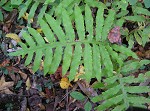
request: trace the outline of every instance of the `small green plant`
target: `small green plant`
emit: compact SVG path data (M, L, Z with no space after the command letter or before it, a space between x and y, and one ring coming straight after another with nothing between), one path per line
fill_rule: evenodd
M128 0L130 2L135 2L135 4L133 4L130 6L127 1L127 0L122 0L120 1L114 1L110 6L115 10L117 14L116 17L118 20L117 25L122 26L123 23L125 25L127 22L130 28L131 27L133 23L134 24L133 28L129 30L128 29L124 30L125 35L126 39L127 40L129 44L129 48L132 48L134 44L134 43L138 43L138 44L143 46L144 47L146 43L150 41L150 32L148 31L150 27L149 28L149 23L150 17L149 19L150 13L150 11L144 7L143 7L142 3L138 2L136 1L138 0ZM130 8L130 10L128 9L126 8Z
M118 9L120 6L121 9L126 10L129 5L134 6L136 6L140 4L146 7L143 8L149 8L150 6L150 1L148 0L139 1L137 0L116 0L112 1L113 6L114 5L118 5ZM109 2L108 3L109 5Z
M19 13L19 17L17 18L22 18L20 17L24 16L25 13L29 13L28 20L32 19L34 16L36 11L40 4L41 5L42 4L43 5L40 9L40 13L38 14L38 18L42 18L45 13L48 6L48 2L49 4L48 0L43 0L45 1L41 0L43 1L39 0L34 1L36 0L28 0L23 2L22 2L19 8L20 12ZM28 12L26 11L29 10ZM53 0L52 2L54 2Z
M43 17L45 13L49 13L50 15L54 15L58 18L61 18L62 13L62 9L66 9L68 11L69 15L72 15L73 13L73 9L75 4L77 5L82 4L80 5L84 11L84 3L86 3L90 5L91 6L99 6L100 3L101 5L103 4L94 0L83 0L85 1L79 0L68 0L70 1L66 0L24 0L26 1L18 0L10 0L12 1L4 0L0 0L0 6L2 6L2 8L8 11L10 11L15 7L16 9L17 7L19 11L19 15L18 19L22 17L25 13L29 13L28 20L33 19L31 18L36 18L34 17L37 16L38 20L39 19L43 18ZM36 15L35 15L35 11L36 13L38 15ZM40 8L40 12L39 10ZM104 5L103 6L104 8ZM30 24L30 21L29 22Z
M129 40L129 43L134 43L134 40L136 40L136 42L144 47L147 41L148 43L150 40L150 31L149 33L150 28L149 23L150 17L149 19L150 13L150 11L146 10L148 9L145 9L141 7L135 6L131 8L133 9L132 10L134 14L133 16L128 16L124 17L127 21L131 21L129 22L136 24L134 23L138 24L137 28L134 29L127 34L129 35L126 35L127 39L128 42ZM132 46L133 45L129 46L132 47Z
M0 0L0 7L3 7L1 8L7 11L12 11L13 10L13 6L11 5L11 1L4 0Z
M92 107L91 101L90 103L88 100L89 99L85 97L87 96L85 96L81 93L76 91L74 91L70 93L71 97L72 97L77 100L82 101L86 101L86 104L84 106L84 110L87 111L91 111Z
M135 5L140 1L136 0L121 0L125 2L125 1L130 3L131 5ZM146 8L149 8L150 6L150 1L148 0L143 0L143 2Z

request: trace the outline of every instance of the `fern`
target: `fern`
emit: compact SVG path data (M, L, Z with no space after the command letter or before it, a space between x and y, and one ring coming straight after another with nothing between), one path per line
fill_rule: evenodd
M150 6L150 1L148 0L144 0L143 2L146 8L149 8ZM135 5L137 2L137 0L127 0L125 1L130 1L128 2L132 5Z
M86 3L90 6L97 7L101 7L106 8L106 7L103 3L95 1L96 0L83 0L85 1L79 0L68 0L70 1L66 0L24 0L26 1L18 0L10 0L12 1L4 0L0 0L0 6L2 6L2 8L8 11L12 11L13 7L18 8L19 12L19 16L18 19L20 19L26 12L29 13L27 20L28 18L29 22L28 20L29 24L30 22L30 19L35 18L35 12L36 12L38 20L42 18L43 18L43 17L46 12L50 14L51 15L55 15L57 18L61 19L62 11L62 9L66 9L69 15L74 16L73 13L73 9L75 5L77 5L81 4L81 7L83 11L85 6L84 3Z
M7 11L12 11L13 10L13 6L11 5L11 1L5 0L0 0L0 7Z
M136 6L132 7L132 8L134 15L135 16L127 16L124 18L133 22L137 22L138 23L138 27L130 32L127 39L130 43L133 43L134 38L136 40L138 44L143 45L143 47L145 46L146 42L149 42L150 41L149 37L150 38L149 34L150 34L148 30L150 29L150 27L148 25L150 19L143 16L146 16L150 16L150 11L148 11L148 10L141 7ZM132 44L129 46L132 47ZM141 14L143 15L142 17Z
M128 5L135 6L141 4L143 5L144 4L145 7L143 8L149 8L150 6L150 1L148 0L144 0L141 2L137 0L117 0L112 2L116 4L124 10L126 10L126 9ZM142 2L143 2L144 3L142 3Z
M144 74L138 74L140 75L136 78L133 76L123 77L123 75L119 74L116 75L108 78L104 80L104 83L108 85L105 85L105 89L106 89L101 95L93 97L92 100L94 102L101 102L101 103L98 107L94 108L101 111L106 111L104 110L108 109L112 111L123 111L127 110L129 106L144 107L145 107L144 104L146 103L150 103L150 99L147 98L143 96L139 95L139 93L145 93L150 92L150 90L149 86L134 86L131 84L137 84L143 82L145 82L149 77L150 79L150 72L148 72Z
M50 0L24 0L26 1L18 0L0 0L0 6L2 6L2 8L8 11L11 11L13 8L14 7L19 9L20 10L19 15L18 19L19 18L20 18L27 12L29 13L28 20L32 19L33 18L34 18L36 10L40 7L40 13L38 13L38 17L39 19L42 18L48 8L48 6L50 6L53 8L49 10L48 9L49 13L53 14L54 12L54 7L57 7L61 1L68 1L66 0L62 0L58 1L52 0L54 1ZM39 6L43 5L42 6L42 7ZM15 7L16 6L18 7Z
M40 2L41 1L36 1L36 2L33 0L28 0L24 2L22 2L21 6L20 4L20 8L19 17L17 18L21 18L25 13L25 11L26 13L28 9L29 10L29 13L28 20L32 19L34 16L35 12L40 4L42 3L42 1ZM40 8L40 13L38 14L38 18L42 18L45 13L46 10L48 5L46 4L45 3L41 9ZM29 9L30 5L31 6L30 11ZM31 5L32 3L32 7Z
M122 1L114 2L113 3L112 7L115 9L118 14L117 13L116 18L119 20L115 22L118 26L122 26L124 22L125 24L129 22L130 24L130 22L136 24L138 24L138 26L130 32L127 30L123 31L126 33L126 38L129 43L129 48L133 48L132 47L134 43L135 40L139 45L145 46L146 42L149 42L150 40L149 34L150 34L148 30L149 30L149 21L150 11L145 8L144 9L141 3L139 3L136 5L132 5L132 10L133 14L131 16L130 14L128 10L127 11L128 2L127 2L123 0ZM134 2L136 2L136 0L131 1ZM122 5L123 4L125 5Z
M93 18L91 14L91 8L86 4L85 11L85 17L83 16L80 8L76 5L74 10L75 20L75 28L78 32L74 31L69 15L65 9L63 9L62 22L63 28L59 25L58 21L51 16L45 13L45 19L40 19L39 23L43 31L44 35L48 41L48 43L46 43L42 36L34 29L29 27L28 32L24 32L23 37L28 44L25 44L21 42L20 45L22 49L17 51L10 54L14 56L17 55L27 56L25 63L27 66L31 61L35 52L35 55L33 69L34 72L38 70L42 58L44 58L44 74L48 73L53 74L61 63L62 61L62 74L65 75L70 68L69 81L73 80L76 74L79 65L84 65L85 69L85 73L83 78L89 81L92 77L96 77L100 82L102 76L110 77L113 76L113 70L115 70L112 61L119 65L116 66L120 68L123 64L123 59L119 56L117 52L124 54L128 57L128 56L132 56L133 58L138 59L135 53L134 53L129 49L123 46L113 45L108 43L107 38L108 33L112 26L115 18L115 11L110 9L106 18L103 17L104 13L104 8L100 7L97 12L96 27L93 24ZM93 29L96 30L96 35L93 34ZM90 35L84 35L86 30ZM98 19L100 16L101 20ZM85 19L85 24L84 22ZM102 25L101 23L102 20Z
M128 60L130 61L125 62L122 68L121 73L125 75L131 73L132 73L136 71L143 66L146 65L150 64L150 60L144 60L138 61Z

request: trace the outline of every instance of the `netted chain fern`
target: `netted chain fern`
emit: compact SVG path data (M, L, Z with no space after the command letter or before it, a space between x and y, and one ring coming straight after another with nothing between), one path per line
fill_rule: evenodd
M99 106L94 109L97 109L99 111L104 111L109 109L109 111L124 111L128 109L130 105L131 106L140 107L146 108L145 103L150 103L150 98L147 98L140 94L142 93L146 93L150 92L150 87L148 86L144 86L140 84L138 84L144 82L150 78L150 71L143 74L139 74L138 77L133 76L129 76L125 77L121 74L117 74L104 80L105 86L102 88L103 87L98 87L103 89L106 90L101 94L92 98L92 101L100 104Z
M138 59L135 53L134 53L129 49L121 45L109 44L107 38L109 31L112 27L114 22L115 16L115 11L112 9L109 10L106 19L104 16L104 8L102 7L98 8L95 24L96 22L96 26L94 26L94 21L90 7L86 4L84 17L80 8L76 5L74 10L75 20L75 24L74 29L69 15L65 9L63 9L62 18L62 24L60 25L57 20L55 20L50 14L45 14L45 19L40 19L39 22L42 30L44 34L43 38L35 29L29 27L27 32L23 32L23 38L25 39L26 43L21 42L20 45L22 49L12 53L9 55L21 55L23 56L27 55L26 62L25 60L25 65L30 64L35 53L33 69L34 72L38 70L42 59L44 60L44 74L50 73L51 74L55 73L60 64L62 64L62 74L65 75L69 69L70 74L68 75L70 82L74 79L79 66L83 64L86 73L82 76L89 82L92 77L96 77L98 81L101 81L101 77L104 76L109 77L113 76L113 72L116 66L119 68L123 65L123 60L118 54L118 52L126 56L126 57L131 56L136 59ZM48 42L45 42L44 38L45 37ZM85 34L88 33L88 35Z

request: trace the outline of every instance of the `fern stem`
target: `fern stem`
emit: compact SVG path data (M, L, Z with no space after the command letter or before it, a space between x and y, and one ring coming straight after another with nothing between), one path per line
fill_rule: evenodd
M70 46L75 45L78 43L84 44L88 43L89 44L100 44L100 41L96 41L94 40L90 41L86 40L82 40L82 41L68 42L54 42L49 44L37 45L37 46L24 49L23 50L19 50L16 52L11 53L10 55L11 55L15 56L17 53L17 57L19 55L26 54L30 52L35 52L36 50L44 50L48 48L64 47L66 47L68 45L72 45ZM36 49L35 51L35 47L36 47Z
M122 74L121 76L120 74L121 78L120 76L119 79L118 79L120 83L121 89L123 94L125 106L126 106L126 110L129 106L129 103L127 99L128 97L127 98L127 93L124 88L124 85L121 79L122 79Z

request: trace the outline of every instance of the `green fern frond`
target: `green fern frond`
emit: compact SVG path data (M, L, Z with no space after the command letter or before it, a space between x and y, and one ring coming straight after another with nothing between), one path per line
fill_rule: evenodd
M10 0L0 0L0 7L7 11L12 11L13 9L12 5Z
M113 9L109 10L109 12L107 13L109 13L104 23L104 27L102 33L102 41L105 41L107 38L107 34L108 36L109 30L110 30L112 25L113 25L113 22L115 18L115 10L111 10Z
M70 72L69 79L70 81L74 79L78 68L81 63L80 63L82 55L82 50L81 43L76 43L75 49L73 54L72 63L71 61Z
M41 9L40 7L40 13L38 13L38 19L44 18L43 17L44 15L48 6L49 5L53 5L53 2L56 0L52 1L46 0L42 1L38 0L37 1L33 0L26 0L28 1L23 1L20 3L19 1L20 5L19 3L20 7L19 10L20 10L18 19L19 17L20 19L23 15L24 17L24 15L27 11L28 10L29 10L29 14L28 19L29 20L33 18L34 18L35 13L41 3L43 5ZM11 0L13 1L15 0ZM30 7L31 5L31 9ZM51 11L53 11L52 9Z
M131 63L129 63L129 60L127 64L125 63L123 67L121 69L121 73L126 74L127 74L131 73L135 71L141 67L145 65L150 64L150 60L143 60L139 61L131 61Z
M58 0L60 1L56 0L28 0L24 1L20 0L0 0L0 6L2 6L2 8L8 11L12 11L13 7L13 6L17 6L19 7L15 7L19 9L19 18L18 16L19 20L22 16L24 16L25 13L29 13L29 15L27 19L28 19L29 23L31 22L30 20L35 17L35 12L36 12L38 20L41 20L39 19L43 18L44 14L47 12L51 15L55 14L55 17L56 15L58 19L61 19L61 15L63 14L63 9L66 9L69 13L67 14L74 16L73 13L73 9L75 5L76 5L80 6L78 5L83 2L88 4L90 6L96 7L94 6L101 7L106 8L106 7L103 3L95 1L96 0L89 0L91 1L87 0L84 1L80 0ZM83 8L86 6L82 5L82 10L86 10ZM51 7L50 9L47 7Z
M95 109L103 111L107 109L114 111L117 111L119 108L119 111L123 111L127 109L128 109L129 106L136 106L144 104L150 102L150 99L147 98L143 96L137 95L141 93L146 93L150 92L150 90L149 86L133 86L132 84L144 82L149 78L150 78L150 72L148 72L144 74L138 74L140 75L136 78L133 76L123 77L123 75L118 75L105 79L105 81L104 81L107 86L106 87L111 85L112 87L107 89L107 90L100 95L93 98L92 99L93 102L97 102L104 101ZM112 85L116 83L119 85Z
M51 15L45 14L45 19L40 19L39 21L41 28L43 31L43 37L34 29L29 27L27 32L23 32L23 37L27 44L21 43L20 42L22 49L9 54L12 55L20 55L27 56L25 63L25 65L30 64L32 60L34 60L33 69L34 72L38 70L38 69L43 58L44 64L44 74L50 73L51 74L55 73L59 65L62 64L62 74L65 75L69 69L70 70L69 79L71 81L74 79L80 65L84 65L85 73L82 77L90 82L91 77L96 77L100 81L102 76L109 77L113 76L114 66L113 62L115 61L118 64L114 67L120 68L124 62L118 54L118 52L125 54L127 57L130 56L137 59L138 58L135 53L134 53L129 49L123 46L113 45L109 44L107 40L108 33L111 28L113 24L114 17L109 17L115 14L112 9L106 18L103 17L104 13L99 11L103 11L105 9L100 7L98 10L96 20L98 20L96 27L94 27L92 13L89 6L86 4L85 11L85 18L82 14L80 7L76 5L74 10L75 20L75 27L73 28L72 24L71 19L67 11L63 9L64 14L62 16L62 24L60 25L58 21L54 19ZM98 19L98 17L102 18L102 25ZM99 37L92 32L96 30L96 34L101 35ZM107 33L103 34L105 29ZM44 40L44 37L46 37L47 41ZM97 32L99 28L101 32ZM88 35L84 34L88 31ZM35 54L35 58L33 59L34 54ZM110 26L104 26L108 24Z
M150 21L149 17L147 18L144 16L150 16L150 11L145 8L144 8L137 6L132 6L132 10L134 15L132 16L125 16L124 19L126 19L126 20L134 22L138 24L138 27L137 28L132 30L129 34L128 36L127 34L127 42L128 40L130 44L131 43L129 47L132 48L134 42L134 38L138 44L143 46L144 47L147 41L148 42L150 41L149 37L150 33L148 30L150 30L150 28L148 24L149 24L149 19Z
M139 26L139 29L137 29L129 34L128 36L130 37L126 39L130 42L128 43L133 43L129 45L130 49L131 47L132 49L134 42L135 39L138 44L143 46L144 47L146 43L148 43L150 40L150 31L149 33L150 27L148 26L149 27L143 26ZM140 28L141 27L143 28Z

